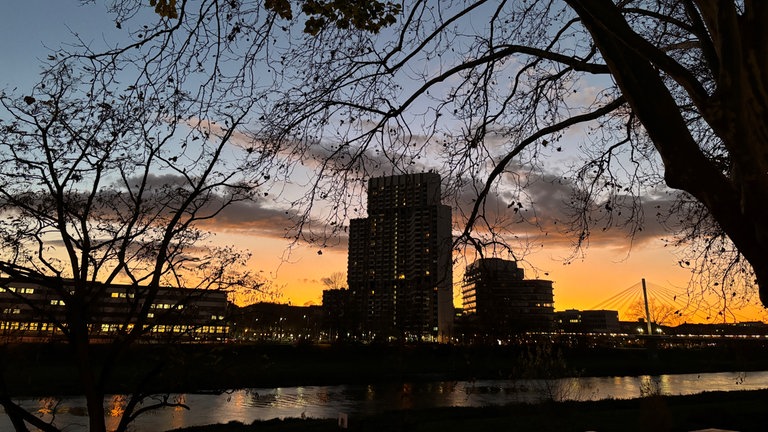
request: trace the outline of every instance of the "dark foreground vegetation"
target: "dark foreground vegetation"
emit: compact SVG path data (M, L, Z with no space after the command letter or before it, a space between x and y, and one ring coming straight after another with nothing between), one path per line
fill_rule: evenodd
M690 431L713 428L745 432L765 431L768 424L766 405L768 401L768 391L748 391L744 392L714 392L688 396L661 396L655 395L633 400L610 400L590 402L552 402L533 405L525 404L496 407L470 408L444 408L388 412L359 418L349 418L348 431L385 432L405 431L414 432L433 432L504 431L527 432L553 431L563 432L606 431L639 432ZM257 422L251 425L235 423L186 428L183 432L285 432L300 431L304 432L341 431L335 419L288 419Z
M173 344L138 344L115 362L113 378L107 382L106 393L210 391L239 388L334 384L363 384L381 382L525 378L569 376L610 376L677 373L768 370L767 342L756 340L724 341L713 346L687 347L630 347L620 348L600 347L587 343L552 344L540 343L498 347L468 347L437 345L393 346L361 345L335 346L243 345ZM15 397L22 396L78 394L77 367L66 344L0 344L0 371L4 393ZM103 347L95 346L96 359Z

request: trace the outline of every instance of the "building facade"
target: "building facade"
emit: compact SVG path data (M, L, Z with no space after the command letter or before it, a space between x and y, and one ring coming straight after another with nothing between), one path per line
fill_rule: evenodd
M324 290L322 294L323 330L331 342L354 339L359 335L360 323L359 314L355 312L360 308L353 308L352 303L354 299L352 295L352 291L344 288Z
M323 325L323 309L318 306L297 306L265 302L261 302L242 307L233 306L229 315L230 335L233 341L246 342L287 343L295 344L312 343L325 340Z
M374 178L369 181L368 190L367 218L350 220L348 267L348 284L351 296L351 305L359 317L361 335L372 338L391 337L409 340L446 340L450 337L453 319L452 290L452 264L451 207L441 204L441 177L434 172Z
M619 314L617 310L585 310L567 309L567 310L554 313L557 329L567 333L620 333Z
M229 329L225 320L228 306L227 293L223 291L179 288L159 288L153 301L149 306L146 325L151 325L145 337L155 339L178 339L219 341L226 339ZM58 326L66 323L66 300L48 287L32 283L13 282L9 280L0 280L0 337L6 340L55 340L63 337L62 329ZM91 302L90 310L89 335L93 341L108 340L119 331L129 330L133 327L138 310L144 305L145 288L126 285L111 285L91 284L94 298Z
M515 261L493 258L482 258L469 265L466 269L462 287L463 311L467 323L479 338L504 338L530 331L552 331L554 322L554 306L552 281L525 279L524 270L518 267Z

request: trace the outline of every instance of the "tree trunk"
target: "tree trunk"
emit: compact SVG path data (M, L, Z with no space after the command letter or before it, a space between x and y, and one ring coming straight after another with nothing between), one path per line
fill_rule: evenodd
M88 329L85 319L83 319L84 314L76 313L76 318L69 320L71 333L70 336L70 342L74 350L78 364L83 392L86 399L86 403L89 421L89 432L106 432L103 386L98 378L99 372L94 368L99 367L94 364L90 347Z

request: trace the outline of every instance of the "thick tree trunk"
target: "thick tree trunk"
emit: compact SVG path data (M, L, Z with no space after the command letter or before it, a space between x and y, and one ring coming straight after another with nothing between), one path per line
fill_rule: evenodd
M85 398L89 421L89 432L106 432L104 401L104 393L103 388L98 378L99 374L93 361L91 350L87 325L82 313L76 313L76 317L69 320L71 332L70 337L70 342L74 350L78 365Z
M89 432L106 432L105 414L104 405L104 396L103 392L89 391L86 394L86 398L89 421Z
M750 261L751 264L755 272L756 280L757 283L760 288L759 291L760 300L764 306L768 307L768 289L764 289L768 286L768 261L764 258L760 260L754 260Z

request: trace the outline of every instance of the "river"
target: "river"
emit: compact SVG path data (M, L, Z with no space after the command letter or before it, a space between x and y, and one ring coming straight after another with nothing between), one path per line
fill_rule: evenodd
M768 371L743 373L734 372L628 377L586 377L551 380L496 380L360 385L310 386L236 390L219 394L173 394L172 399L185 403L190 409L168 408L140 417L133 426L134 431L162 431L176 428L234 421L248 423L258 420L293 417L337 418L341 412L349 417L389 410L453 406L470 407L506 404L516 402L532 402L549 399L564 400L596 400L610 398L624 399L635 398L651 393L670 395L693 394L708 391L754 390L768 388ZM36 412L43 418L49 420L55 415L55 424L70 432L87 431L85 403L82 398L30 398L20 400L23 406ZM108 413L108 427L115 427L124 402L123 396L115 395L104 400ZM0 417L0 432L13 431L9 418L3 413Z

